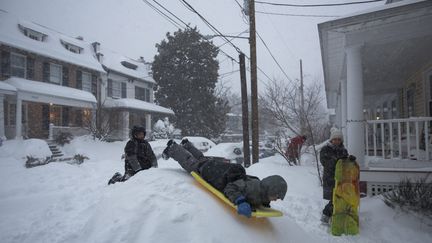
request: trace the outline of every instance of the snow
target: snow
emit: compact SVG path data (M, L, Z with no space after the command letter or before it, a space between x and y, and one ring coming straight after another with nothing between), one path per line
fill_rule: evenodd
M100 51L103 55L103 60L102 62L104 66L111 70L139 79L152 83L156 83L150 73L151 71L151 65L142 61L135 60L118 53L110 50L101 45ZM133 64L137 66L136 70L125 67L121 64L122 60Z
M140 172L126 182L109 186L105 185L115 171L123 171L123 163L120 158L126 142L105 143L91 140L87 137L78 137L64 147L65 152L86 154L91 159L78 166L65 163L53 163L29 169L25 169L23 160L11 155L3 156L5 151L10 155L15 149L7 144L12 143L23 143L24 141L6 141L7 147L1 147L0 168L2 183L0 190L0 232L2 242L136 242L186 242L191 243L214 242L315 242L380 242L384 243L413 242L432 242L432 226L424 217L388 208L379 197L365 198L361 199L360 217L360 235L336 237L329 235L327 227L320 224L319 220L322 209L325 203L322 199L322 190L318 182L315 166L289 166L279 155L264 159L247 169L248 173L262 178L269 175L278 174L284 177L288 183L288 191L284 201L272 202L272 207L284 211L284 217L263 219L248 219L238 215L202 188L173 160L159 160L159 167ZM150 142L153 147L157 147L167 141ZM311 160L307 153L301 157L306 160Z
M174 115L174 112L170 109L151 103L144 101L136 99L127 98L117 99L107 98L104 103L105 108L106 107L113 108L128 108L135 109L152 112L167 114Z
M2 91L6 91L7 93L12 92L14 93L18 90L15 87L4 82L0 82L0 93L2 93Z
M8 140L4 141L2 146L0 146L0 159L2 160L8 158L13 158L19 160L25 159L27 155L34 158L44 159L51 156L52 154L47 143L43 140L37 139L29 139L27 140Z
M12 77L4 81L4 82L15 87L20 92L26 92L39 94L48 96L52 96L62 98L66 98L74 100L83 101L96 104L96 99L92 93L85 91L77 89L64 86L35 81L25 79L16 77Z
M16 16L1 9L0 14L0 43L6 45L25 50L55 59L61 60L65 62L75 64L79 66L105 73L105 72L101 65L97 60L94 54L90 43L73 38L36 23L20 19ZM40 41L34 40L24 35L20 30L19 25L47 35L46 40L42 42ZM82 53L73 53L66 49L61 43L61 39L68 42L72 39L74 40L72 44L83 48Z
M205 151L205 156L210 156L221 157L219 156L224 155L223 157L227 159L234 159L239 157L243 157L243 152L242 152L238 155L234 153L234 151L237 147L241 152L243 149L243 143L220 143L215 146L211 148L206 152Z

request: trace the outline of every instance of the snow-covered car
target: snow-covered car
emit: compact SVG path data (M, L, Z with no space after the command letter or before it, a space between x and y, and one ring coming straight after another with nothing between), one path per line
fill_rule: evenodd
M188 136L189 137L185 137L182 139L187 139L198 149L203 152L206 152L211 148L215 146L216 146L216 144L210 140L204 137Z
M243 148L243 143L220 143L215 146L207 151L204 155L207 157L218 158L224 161L224 162L242 164L244 160L242 146Z

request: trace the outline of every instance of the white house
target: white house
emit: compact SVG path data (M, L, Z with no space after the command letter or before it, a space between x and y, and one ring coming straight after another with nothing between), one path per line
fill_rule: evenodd
M432 1L414 0L390 1L381 6L323 23L318 24L324 73L325 88L328 108L335 110L335 124L344 131L345 143L350 153L356 156L361 166L361 180L367 182L369 195L373 195L390 188L404 178L418 179L423 177L432 180L432 160L431 132L432 126Z
M91 122L96 108L96 99L100 74L105 72L95 56L91 44L82 40L82 38L73 38L33 22L23 20L5 11L0 9L0 138L45 138L52 137L54 128L78 128L77 132L86 132L82 128L86 121Z
M152 115L156 114L167 115L174 115L174 112L170 109L154 104L154 98L153 89L155 82L152 77L151 68L150 63L145 62L143 58L136 60L102 47L98 42L93 43L94 51L107 73L102 75L101 98L100 100L102 107L107 108L109 113L112 118L110 125L114 131L109 138L113 140L125 140L129 138L129 130L135 125L145 126L148 135L151 135L152 121Z

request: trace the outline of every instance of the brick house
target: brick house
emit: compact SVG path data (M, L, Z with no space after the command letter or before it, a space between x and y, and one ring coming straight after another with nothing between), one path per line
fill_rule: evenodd
M109 140L128 140L130 128L136 125L142 126L146 128L148 137L150 137L153 123L152 116L156 114L164 116L171 116L175 114L171 109L159 106L154 103L154 98L153 89L156 84L152 77L151 68L151 64L147 62L141 57L136 60L102 47L99 43L95 42L93 46L95 52L106 73L102 74L101 90L100 101L104 111L109 113L110 119L110 126L112 131Z
M0 137L12 138L16 137L35 138L48 138L50 125L57 128L79 128L74 130L77 134L85 131L81 129L87 122L91 122L96 106L101 73L106 73L95 56L91 44L84 41L80 38L73 38L32 22L22 21L10 13L0 10L0 114L4 117L0 117Z

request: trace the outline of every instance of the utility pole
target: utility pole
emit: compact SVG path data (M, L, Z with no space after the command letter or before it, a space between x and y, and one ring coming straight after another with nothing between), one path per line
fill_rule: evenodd
M258 109L257 72L257 66L256 43L256 37L255 14L255 0L249 0L249 11L250 35L249 40L250 44L251 80L251 91L252 113L252 163L257 163L259 159L259 134Z
M300 85L301 101L300 124L300 135L304 136L305 134L305 117L304 110L305 112L304 105L304 91L303 78L303 74L302 61L300 58Z
M245 168L250 166L250 156L249 133L249 118L247 88L246 72L245 63L245 57L244 53L240 53L239 56L240 70L241 88L242 110L242 111L243 145L244 164Z

